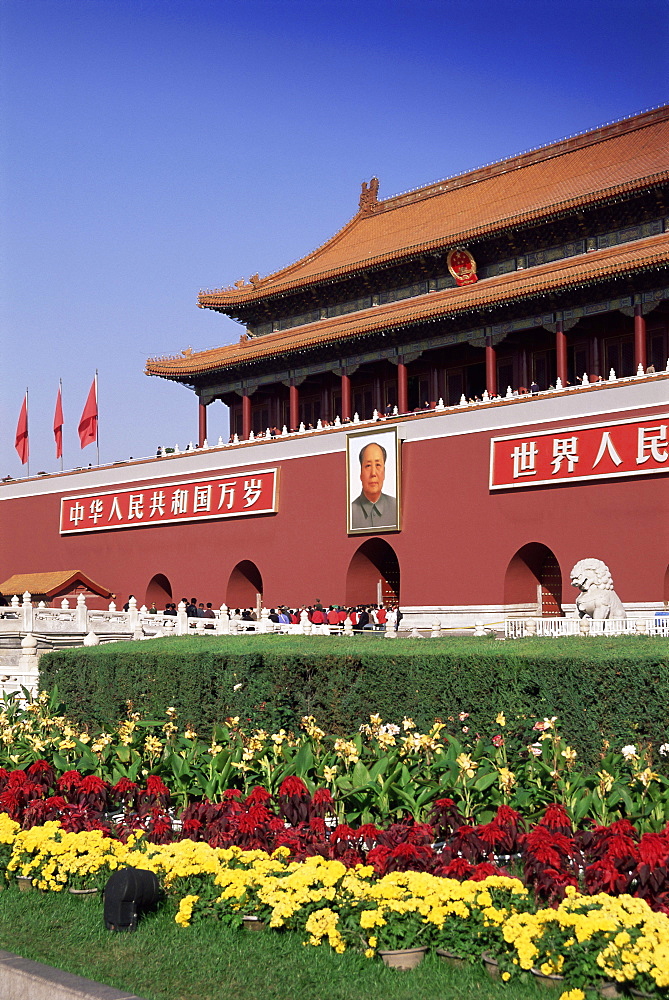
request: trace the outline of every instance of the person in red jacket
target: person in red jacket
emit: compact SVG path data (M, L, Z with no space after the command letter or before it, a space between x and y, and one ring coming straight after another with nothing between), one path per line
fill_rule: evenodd
M311 620L312 624L316 625L327 624L327 619L321 604L317 604L314 609L311 615Z

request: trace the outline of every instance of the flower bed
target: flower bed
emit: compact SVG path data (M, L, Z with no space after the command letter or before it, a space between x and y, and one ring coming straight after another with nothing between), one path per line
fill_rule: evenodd
M370 957L383 950L411 947L439 948L473 962L492 953L505 980L533 969L573 988L568 1000L583 1000L579 992L609 979L659 997L669 988L669 783L666 771L667 743L654 758L649 747L603 747L597 771L584 771L552 719L519 719L513 725L499 712L491 740L470 737L466 712L457 719L462 739L446 734L442 721L420 734L410 718L395 726L375 716L349 739L325 735L311 716L303 718L297 733L249 731L230 718L205 741L187 724L182 730L171 707L163 720L145 720L132 711L110 732L77 728L60 713L55 699L44 694L25 706L10 698L0 717L0 805L0 867L9 878L24 877L43 890L101 889L116 867L129 865L156 871L180 926L211 916L239 927L245 914L275 929L298 931L311 946L327 942L338 951L358 948Z
M187 839L218 847L272 852L284 847L293 861L315 856L340 861L346 867L369 865L377 876L399 871L418 871L462 880L496 874L519 874L537 899L553 904L563 900L568 886L587 894L631 894L645 900L653 909L669 913L669 825L657 833L641 833L627 820L575 830L563 806L549 805L539 823L529 823L508 806L500 806L490 823L468 824L451 798L440 798L433 804L426 823L418 823L410 816L384 827L366 823L356 828L335 821L335 804L328 788L318 788L312 796L298 776L285 777L275 796L258 786L245 798L239 789L228 789L220 803L196 800L179 812L171 808L171 792L157 775L148 776L145 788L122 777L113 787L98 777L70 770L56 779L52 766L42 760L24 770L0 771L0 806L9 821L19 823L29 841L31 828L58 822L59 837L89 831L98 845L105 836L127 843L135 833L143 835L147 842L165 844ZM0 834L0 863L6 849Z
M505 981L537 966L543 972L564 976L564 986L585 989L601 985L607 978L661 998L669 985L669 916L652 911L644 899L600 893L586 897L567 885L562 901L554 908L540 906L519 879L496 875L461 881L424 872L391 871L378 878L373 865L346 866L342 861L315 856L292 862L288 846L271 853L218 847L188 839L165 845L151 844L144 834L130 834L126 843L91 832L67 833L55 821L23 831L6 814L0 817L0 843L12 848L6 873L26 875L44 890L60 891L84 870L95 876L124 864L156 872L180 926L213 917L241 927L243 915L257 916L273 930L291 930L302 934L306 945L328 944L339 952L353 948L372 958L379 950L420 946L445 949L477 962L484 951L496 956Z
M204 738L187 723L180 727L176 711L169 707L163 719L144 719L130 708L128 716L107 732L70 724L54 696L44 693L25 707L11 697L0 712L0 767L25 768L46 756L58 777L72 769L116 785L121 778L134 783L151 773L160 777L169 785L174 799L182 808L196 798L218 801L234 786L246 795L258 784L274 795L287 775L301 777L312 794L319 785L329 790L340 822L389 824L409 813L418 823L426 819L436 800L445 796L454 800L461 814L471 823L490 823L499 805L508 805L530 819L537 819L551 802L562 804L575 826L588 819L602 825L625 818L643 831L660 831L669 820L669 743L661 744L656 753L648 746L627 745L614 749L603 740L596 769L581 768L575 752L562 736L556 719L495 717L493 735L487 740L471 731L466 711L456 719L437 721L425 732L419 732L411 719L405 717L399 725L385 722L377 715L348 738L327 735L312 717L304 717L294 732L283 729L273 733L245 728L238 718L228 718ZM457 737L446 732L447 726L460 730Z

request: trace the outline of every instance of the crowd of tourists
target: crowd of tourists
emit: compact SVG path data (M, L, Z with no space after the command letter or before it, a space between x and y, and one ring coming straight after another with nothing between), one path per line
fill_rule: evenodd
M310 624L344 630L348 619L354 631L396 629L402 616L398 608L386 608L383 604L363 605L348 607L333 604L326 607L319 602L314 605L297 609L290 609L284 606L270 609L269 619L278 624L300 624L304 612Z
M348 620L354 632L369 630L385 631L387 629L398 629L402 614L398 607L385 606L384 604L358 605L350 607L334 604L325 607L320 601L312 605L292 608L282 605L269 609L268 620L280 626L300 625L306 619L312 626L328 626L331 631L338 629L344 632ZM193 596L189 601L185 596L182 600L187 618L217 619L219 615L211 603L200 602ZM244 609L228 609L230 622L247 623L249 632L255 630L260 619L255 609L248 608ZM154 602L149 610L149 614L177 615L179 609L175 603L166 603L164 610L159 612ZM214 628L213 623L204 627Z

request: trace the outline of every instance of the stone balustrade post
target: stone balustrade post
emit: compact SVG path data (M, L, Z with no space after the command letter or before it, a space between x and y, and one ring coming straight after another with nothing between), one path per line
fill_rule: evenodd
M21 608L22 612L22 630L30 634L33 630L33 610L30 593L26 591L23 595L23 599Z
M224 603L221 607L217 625L217 632L220 634L230 634L230 618L227 607Z
M308 618L308 614L306 610L302 610L300 613L300 617L299 634L310 635L312 631L312 625Z
M441 638L441 623L440 619L435 617L432 623L432 630L430 634L431 638Z
M37 640L32 634L28 634L21 640L21 652L18 662L18 672L24 676L24 685L33 695L37 694L39 674L38 669Z
M137 602L135 597L131 596L128 601L129 609L127 613L128 617L127 623L129 631L134 634L139 626L139 612L137 606Z
M81 592L77 595L76 612L76 628L78 632L88 633L88 611L84 596Z
M178 604L176 623L176 635L186 635L188 632L188 618L186 614L186 605L184 601L182 601Z

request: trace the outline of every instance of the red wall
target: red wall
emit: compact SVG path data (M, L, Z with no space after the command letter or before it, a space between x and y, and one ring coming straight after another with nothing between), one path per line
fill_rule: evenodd
M622 601L663 601L669 561L669 478L664 474L497 492L488 491L490 433L475 433L432 440L405 441L402 454L403 506L402 532L384 536L397 553L401 572L401 601L404 606L500 605L505 603L505 576L515 553L529 542L540 542L554 552L563 574L563 602L572 603L576 594L569 584L569 571L577 560L591 556L607 562ZM225 600L229 577L238 561L251 560L263 577L265 605L345 602L350 560L365 538L346 535L345 452L280 461L275 457L282 443L266 444L265 464L277 462L281 467L279 514L182 525L136 528L61 537L58 532L60 494L0 501L1 572L5 575L76 568L115 591L119 605L133 592L142 604L151 578L160 572L170 581L175 602L184 596L219 605ZM147 483L166 473L168 459L150 468ZM63 496L74 492L63 477ZM183 464L174 478L183 477ZM225 451L227 461L235 452Z

